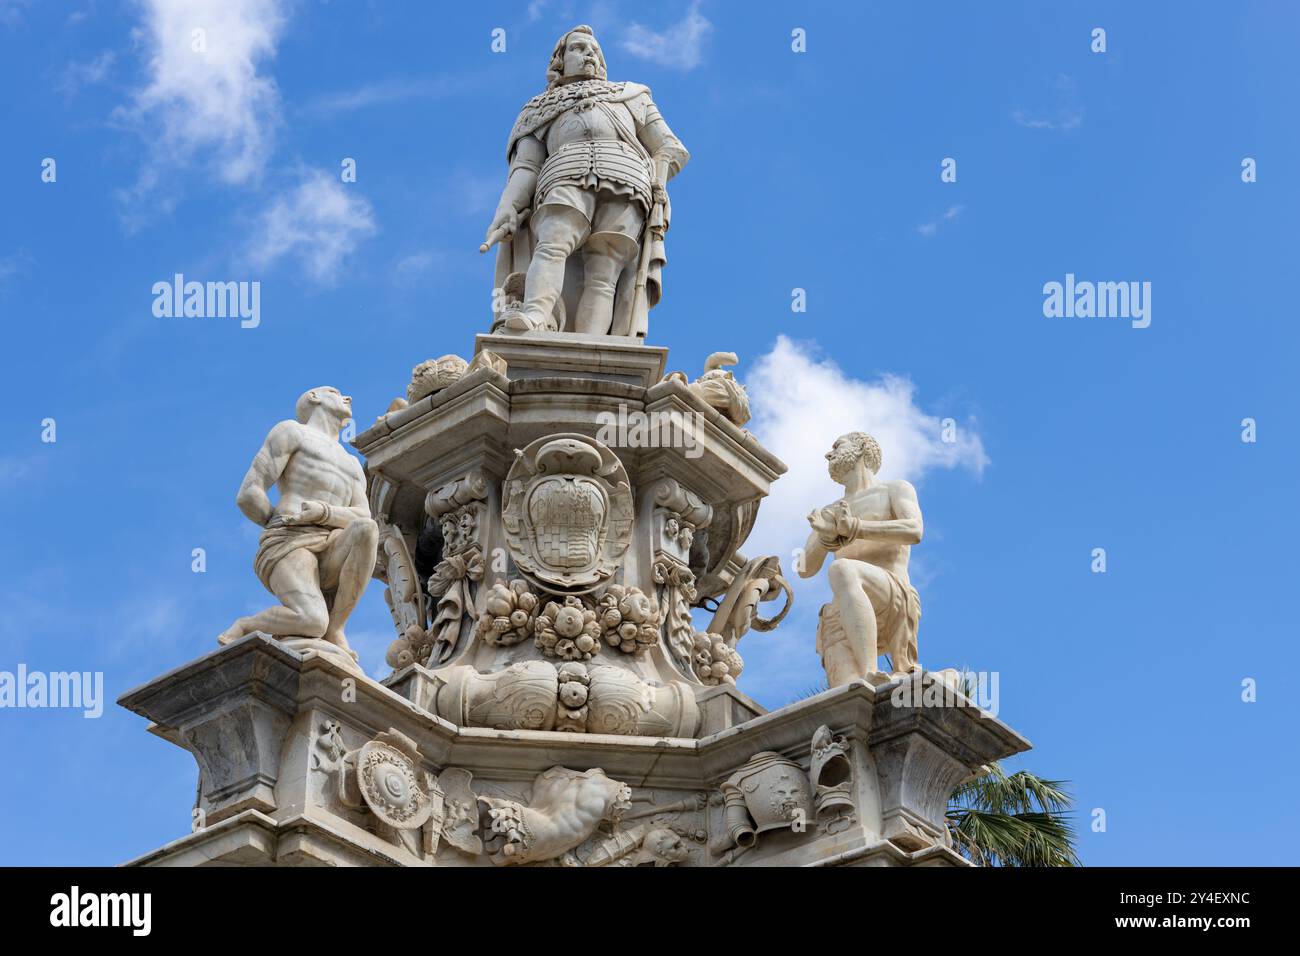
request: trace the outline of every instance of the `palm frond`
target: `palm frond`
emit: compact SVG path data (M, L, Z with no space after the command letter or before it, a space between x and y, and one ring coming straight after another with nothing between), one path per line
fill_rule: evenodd
M947 819L957 851L980 865L1007 866L1076 866L1081 864L1074 846L1075 831L1070 820L1071 799L1063 781L1041 778L1026 770L1007 775L998 762L985 767L985 772L963 783L950 798Z
M788 702L787 706L812 697L829 689L828 684L824 681L811 686L804 691L793 698Z

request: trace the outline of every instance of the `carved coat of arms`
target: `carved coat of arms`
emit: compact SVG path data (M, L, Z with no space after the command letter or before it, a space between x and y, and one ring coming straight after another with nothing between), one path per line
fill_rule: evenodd
M577 593L589 591L609 582L630 545L633 523L633 501L626 472L616 455L606 445L580 434L559 434L538 439L519 452L506 478L503 523L510 553L522 574L552 589Z

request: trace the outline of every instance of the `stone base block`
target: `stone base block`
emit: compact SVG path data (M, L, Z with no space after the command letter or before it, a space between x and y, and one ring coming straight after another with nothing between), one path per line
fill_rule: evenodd
M155 734L192 752L201 770L196 831L133 861L132 865L625 866L965 865L950 845L943 815L952 790L988 762L1028 749L1027 740L962 697L919 693L933 677L917 674L876 688L857 681L768 713L733 687L709 688L697 696L701 736L621 735L460 726L435 713L442 678L414 665L381 683L349 670L332 656L298 652L255 634L179 668L123 696L119 703L152 721Z

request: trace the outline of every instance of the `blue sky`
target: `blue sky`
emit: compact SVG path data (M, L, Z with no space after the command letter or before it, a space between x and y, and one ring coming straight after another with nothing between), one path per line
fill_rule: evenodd
M1072 781L1086 864L1279 864L1293 862L1296 721L1284 683L1298 668L1292 595L1297 567L1295 311L1300 11L1286 3L662 3L427 3L255 0L191 4L212 21L214 54L199 64L174 42L194 16L173 4L0 0L0 308L7 401L0 422L0 669L103 671L108 699L210 649L219 630L269 599L250 570L257 530L233 506L237 484L266 431L308 386L330 383L350 393L362 424L382 413L422 359L470 349L489 321L491 262L476 252L502 184L504 139L520 105L540 88L554 38L578 21L596 26L614 79L644 81L693 158L675 183L664 302L650 317L650 341L671 348L669 365L696 375L710 351L735 350L757 414L751 428L792 466L765 506L748 553L789 553L807 534L802 515L835 496L819 455L848 426L880 434L887 473L917 484L928 531L912 562L922 599L921 662L999 673L999 715L1036 744L1016 765ZM96 721L68 711L0 711L0 863L118 863L188 831L196 768L187 754L147 735L140 719L110 704ZM797 583L796 610L777 632L747 636L741 689L777 707L819 682L812 627L827 590L822 580ZM202 280L261 282L261 323L154 317L151 287L178 272ZM1082 280L1151 282L1151 323L1043 316L1043 286L1070 273ZM369 671L379 673L392 624L373 584L348 629ZM356 159L357 182L339 182L342 158ZM943 158L957 160L957 182L940 182ZM1106 53L1090 51L1092 28L1106 29ZM1241 181L1244 157L1257 160L1258 182ZM957 443L938 438L944 418L957 423ZM1257 442L1242 442L1242 419L1256 419ZM794 28L806 29L807 52L790 50ZM1092 573L1093 549L1106 549L1106 573ZM790 310L794 288L806 290L807 312ZM196 547L207 550L207 572L191 572ZM1091 831L1093 808L1106 811L1106 832ZM1257 702L1241 701L1244 679L1257 682ZM57 442L41 441L44 419L55 419ZM491 52L496 27L506 29L506 52ZM43 159L55 159L56 181L42 182Z

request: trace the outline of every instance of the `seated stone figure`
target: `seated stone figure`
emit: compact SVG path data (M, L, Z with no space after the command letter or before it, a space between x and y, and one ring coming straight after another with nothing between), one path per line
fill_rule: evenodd
M369 511L364 473L359 463L339 443L340 428L352 417L351 400L332 387L319 387L302 394L296 405L296 420L279 422L270 432L243 480L235 502L248 518L263 528L253 568L265 587L279 599L282 605L236 620L217 640L224 645L255 631L281 637L327 642L355 661L342 627L360 598L375 566L378 528ZM273 506L266 493L277 484L281 496Z
M917 636L920 614L919 597L908 576L910 546L920 542L923 532L922 515L914 488L905 480L880 481L875 478L881 464L881 448L872 437L859 431L840 436L827 456L831 478L846 488L843 498L807 516L812 529L799 571L803 578L816 576L828 554L835 554L828 573L834 600L822 608L816 642L831 688L859 678L879 682L886 676L878 668L878 655L889 654L895 676L917 670Z

